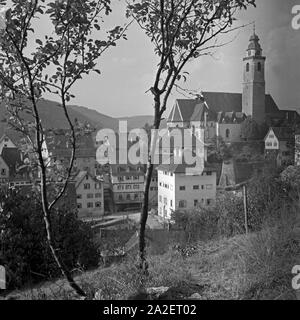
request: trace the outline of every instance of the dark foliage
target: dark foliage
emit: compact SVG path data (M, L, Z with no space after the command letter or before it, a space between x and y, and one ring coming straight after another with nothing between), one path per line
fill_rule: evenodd
M7 285L9 289L19 288L24 285L52 279L61 276L61 272L53 259L48 246L45 228L41 211L41 203L37 196L25 196L11 191L8 195L1 194L0 229L1 238L0 255L0 264L5 266L7 274ZM98 254L97 249L93 241L93 236L92 231L88 225L78 220L76 213L60 209L52 211L52 228L56 247L60 256L69 270L85 270L98 265Z

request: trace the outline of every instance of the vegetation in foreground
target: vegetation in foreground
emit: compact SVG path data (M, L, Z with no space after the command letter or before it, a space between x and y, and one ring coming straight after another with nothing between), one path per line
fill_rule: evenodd
M135 265L136 259L129 257L120 264L116 264L108 268L85 273L77 277L77 281L83 286L88 293L91 300L98 291L97 299L128 299L138 293L143 292L142 287L158 287L163 286L171 288L163 298L170 299L186 299L196 292L201 299L295 299L295 294L291 287L291 268L300 260L299 238L295 232L294 225L291 221L274 225L270 225L261 232L248 235L240 235L227 239L213 240L205 243L197 242L183 250L176 246L170 247L164 255L152 255L148 257L149 264L149 275L146 279L139 275L139 269ZM21 299L72 299L76 298L65 282L61 280L54 283L45 284L37 288L17 293Z
M168 299L186 299L196 292L201 299L294 299L295 295L291 287L292 267L300 262L300 230L298 177L299 169L290 167L279 175L267 171L262 173L251 182L248 188L249 235L245 235L242 198L229 193L220 199L214 212L200 209L192 212L178 212L175 216L175 224L170 231L164 230L157 231L149 229L147 240L147 259L149 263L148 276L142 273L137 263L138 248L136 248L120 262L112 264L109 268L102 266L89 272L83 267L76 279L88 294L89 299L129 299L136 296L145 297L143 293L146 288L163 286L171 289L162 297ZM54 282L44 283L32 289L12 293L23 299L79 299L63 279ZM19 231L32 233L31 229L18 228L18 223L32 221L37 224L32 213L33 207L28 205L11 206L17 202L16 197L1 203L7 205L2 212L12 213L2 224L14 237L14 241L18 240ZM90 239L89 247L75 247L67 244L84 242L82 230L87 234L88 229L77 228L82 225L70 216L65 223L73 228L62 227L61 221L58 230L74 230L72 239L64 232L65 240L61 242L61 249L66 250L64 256L75 265L87 250L95 250ZM35 252L32 248L31 256L40 257L40 251ZM29 208L27 218L25 213L16 208ZM96 257L98 253L86 255ZM26 219L16 219L23 215ZM24 248L19 244L13 247ZM94 266L90 263L89 268Z

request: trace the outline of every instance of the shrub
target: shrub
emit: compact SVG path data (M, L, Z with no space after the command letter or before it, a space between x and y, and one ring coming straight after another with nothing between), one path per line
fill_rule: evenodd
M27 283L37 282L54 278L61 275L53 259L48 247L42 212L40 205L41 202L33 195L31 197L22 195L14 192L7 195L1 195L0 228L1 245L0 252L0 264L5 266L7 274L7 285L9 289L17 288ZM93 236L92 231L89 226L78 220L76 213L59 209L52 211L52 226L56 247L65 264L70 270L75 269L80 269L84 270L98 265L98 255L96 247L93 241Z

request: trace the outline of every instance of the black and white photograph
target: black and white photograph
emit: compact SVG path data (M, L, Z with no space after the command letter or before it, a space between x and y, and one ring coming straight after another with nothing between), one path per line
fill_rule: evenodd
M0 309L11 300L74 300L79 309L89 301L98 309L97 318L175 315L180 316L199 316L204 301L256 300L300 300L300 0L0 0L0 300Z

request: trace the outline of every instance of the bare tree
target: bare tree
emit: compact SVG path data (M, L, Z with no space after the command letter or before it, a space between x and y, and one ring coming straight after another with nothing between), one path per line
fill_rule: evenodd
M186 79L188 73L184 70L188 63L204 55L211 55L215 49L227 43L218 43L219 36L229 33L239 28L238 26L234 26L235 17L238 11L244 9L251 5L255 5L255 0L127 0L127 16L133 17L140 27L151 40L154 46L155 53L159 58L154 83L150 90L153 96L154 102L154 118L153 129L159 129L163 113L165 112L170 95L179 81ZM145 269L147 266L145 254L145 228L148 216L148 202L149 190L153 168L153 159L157 136L157 134L151 142L151 148L148 161L143 205L140 223L139 246L141 268Z
M34 155L32 159L32 167L36 166L39 172L40 192L47 238L50 250L57 265L65 278L78 295L85 296L83 289L75 282L71 273L65 265L55 245L51 221L51 215L57 203L64 195L71 177L74 162L78 129L70 117L67 104L74 96L71 92L73 85L85 75L93 71L101 73L96 67L97 59L111 47L115 46L118 39L125 38L126 27L117 27L110 31L102 33L103 16L111 14L110 0L33 0L29 1L17 0L11 3L5 18L5 25L0 35L2 58L0 69L0 78L4 100L8 116L8 124L24 136L27 144ZM62 182L55 185L55 194L49 195L53 190L51 183L51 174L54 170L43 156L43 148L46 134L39 107L39 103L44 93L52 94L59 97L62 110L69 127L68 138L72 147L68 166L61 171ZM49 25L49 32L42 36L38 35L41 24ZM0 1L1 6L7 5L7 1ZM99 40L100 36L104 40Z

